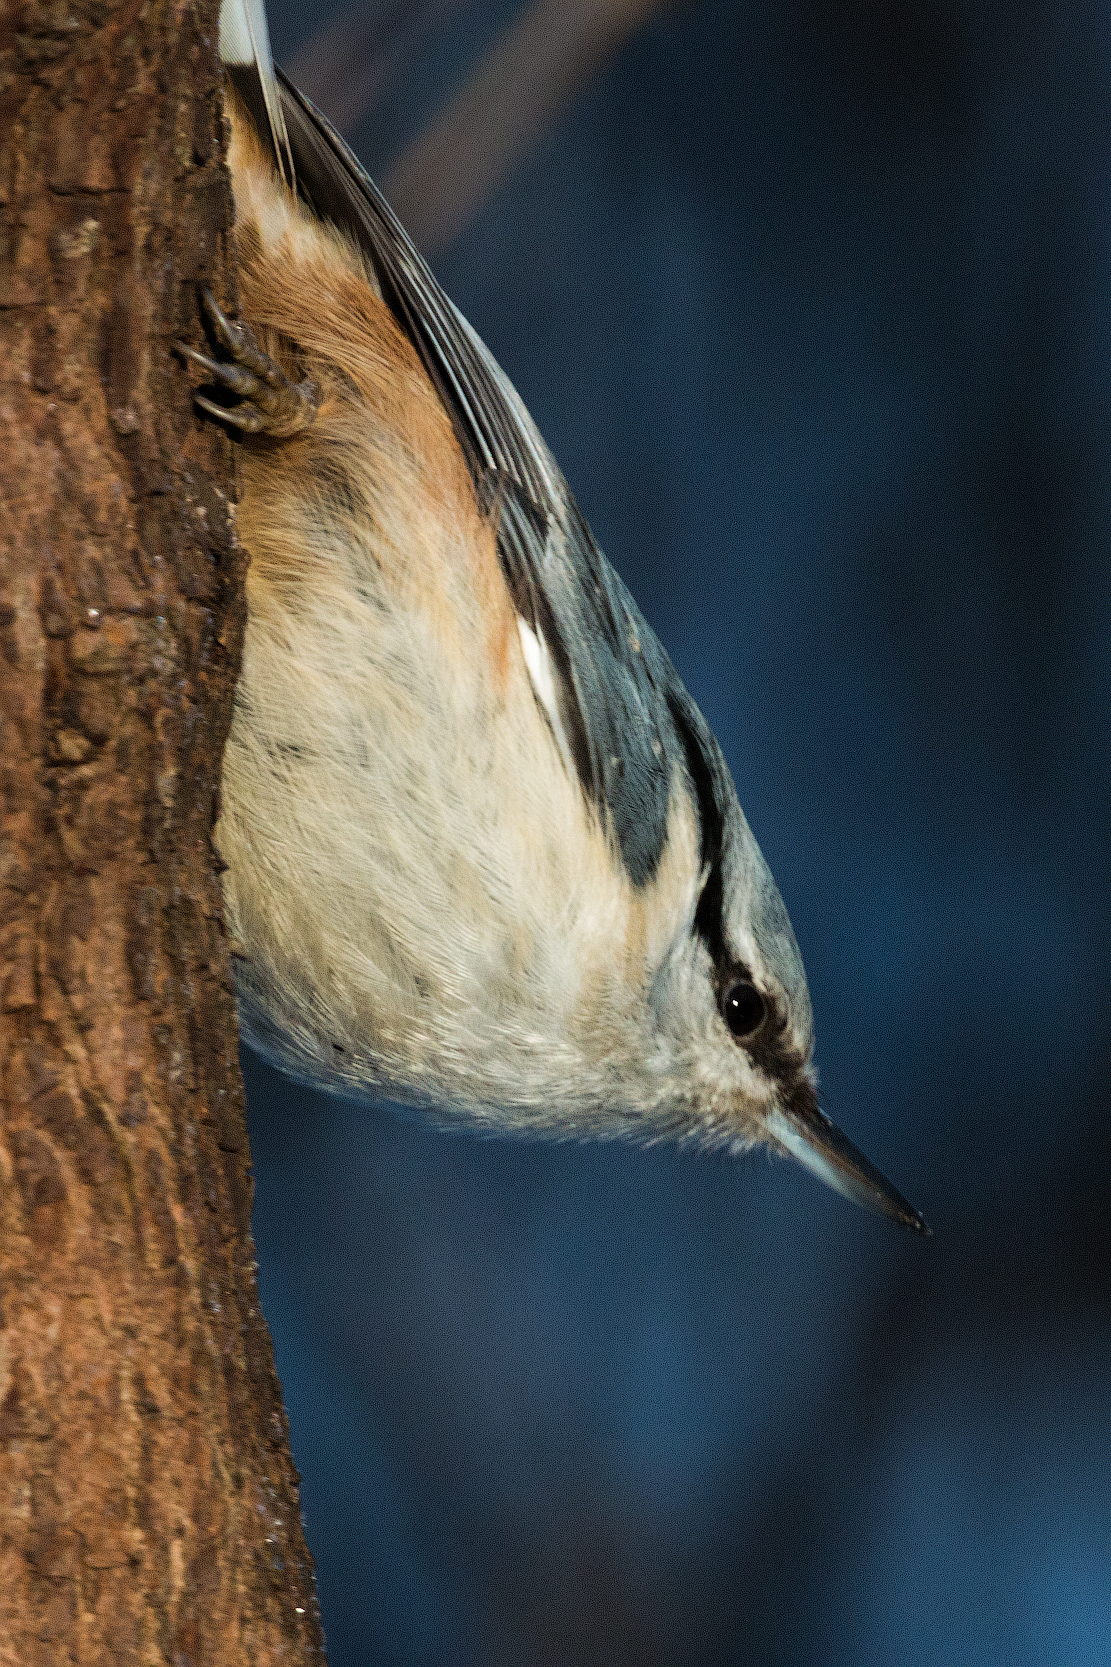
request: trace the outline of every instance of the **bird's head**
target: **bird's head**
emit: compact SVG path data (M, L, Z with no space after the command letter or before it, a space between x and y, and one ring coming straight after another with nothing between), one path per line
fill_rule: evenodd
M741 1151L761 1145L786 1153L844 1196L917 1232L930 1232L923 1218L820 1109L813 1061L814 1031L810 995L798 945L780 893L740 807L732 780L715 740L689 697L672 709L684 745L687 779L698 808L700 846L695 905L658 973L651 998L654 1022L672 1039L687 1079L685 1125L679 1129L704 1143Z

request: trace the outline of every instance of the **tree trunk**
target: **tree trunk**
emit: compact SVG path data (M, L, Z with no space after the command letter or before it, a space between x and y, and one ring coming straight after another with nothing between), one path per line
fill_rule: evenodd
M258 1308L249 1220L251 1185L232 991L211 834L244 620L243 567L231 513L232 444L193 416L188 378L171 353L178 335L198 339L196 288L202 278L227 297L231 197L223 162L215 0L189 7L164 0L0 0L0 1116L0 1663L7 1667L114 1662L194 1667L323 1661L320 1627L271 1344Z

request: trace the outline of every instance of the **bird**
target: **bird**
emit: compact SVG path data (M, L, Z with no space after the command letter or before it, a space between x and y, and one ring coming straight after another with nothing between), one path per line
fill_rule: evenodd
M810 993L790 917L743 811L721 748L653 630L601 550L517 391L436 280L377 187L323 113L273 64L263 0L224 0L220 16L239 305L199 292L207 348L178 344L207 380L193 391L202 421L220 420L238 437L238 534L250 557L242 664L223 767L216 831L242 1036L272 1064L317 1089L418 1107L434 1119L497 1133L678 1143L738 1155L760 1147L790 1156L847 1197L923 1234L925 1220L819 1107Z

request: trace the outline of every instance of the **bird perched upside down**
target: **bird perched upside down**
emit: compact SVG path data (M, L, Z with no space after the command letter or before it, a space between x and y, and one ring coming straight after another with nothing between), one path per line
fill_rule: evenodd
M205 297L213 355L183 349L215 387L197 403L241 432L239 531L251 558L243 667L223 772L220 846L244 1037L301 1080L350 1095L372 1090L495 1130L682 1140L738 1152L762 1144L787 1151L847 1195L921 1231L924 1221L823 1115L816 1100L811 1001L787 912L743 814L720 748L653 633L604 557L515 390L444 294L352 153L312 104L272 68L261 0L224 0L220 45L235 91L228 99L243 326Z

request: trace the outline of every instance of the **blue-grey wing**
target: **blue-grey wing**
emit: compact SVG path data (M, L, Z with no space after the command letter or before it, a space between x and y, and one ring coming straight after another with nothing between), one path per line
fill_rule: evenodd
M282 109L299 191L317 214L352 236L370 259L385 300L418 352L451 417L481 505L497 518L500 561L515 608L545 646L554 674L562 735L584 792L612 831L631 879L641 885L654 874L665 842L672 773L677 766L710 774L714 791L702 811L712 810L719 821L727 792L720 753L661 646L597 544L523 403L483 343L445 294L379 190L327 118L278 70ZM691 760L691 745L704 756Z

